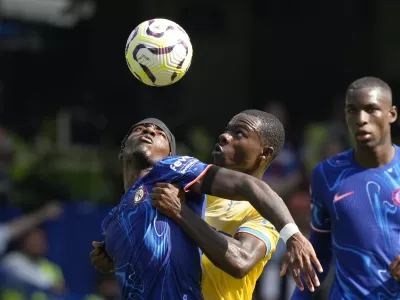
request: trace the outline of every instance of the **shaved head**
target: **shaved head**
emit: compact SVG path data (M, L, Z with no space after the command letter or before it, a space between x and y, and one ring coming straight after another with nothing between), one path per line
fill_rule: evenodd
M384 81L376 77L364 77L359 79L358 79L353 82L349 85L347 90L346 97L347 98L357 92L370 95L378 100L387 102L388 105L392 106L392 91L389 85Z
M380 79L375 77L365 77L357 80L350 84L347 90L346 97L346 107L345 111L347 124L356 141L357 147L367 148L372 149L385 144L391 145L391 140L390 125L396 121L397 115L397 108L392 105L392 93L391 89L387 83Z

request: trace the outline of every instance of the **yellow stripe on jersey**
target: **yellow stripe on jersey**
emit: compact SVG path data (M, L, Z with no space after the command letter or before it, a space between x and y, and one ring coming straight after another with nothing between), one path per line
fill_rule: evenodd
M261 217L261 216L248 202L228 200L211 196L208 196L208 200L205 218L206 222L216 230L222 234L233 237L238 233L245 233L250 234L258 238L266 244L266 254L263 260L256 265L243 279L235 279L214 265L204 254L202 260L203 270L202 289L205 300L251 300L256 283L262 272L265 265L275 250L279 238L279 234L271 223Z

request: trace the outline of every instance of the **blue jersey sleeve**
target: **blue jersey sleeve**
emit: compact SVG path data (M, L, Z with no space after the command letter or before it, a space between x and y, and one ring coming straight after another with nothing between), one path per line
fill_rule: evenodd
M331 231L331 225L330 216L325 204L325 198L327 197L326 184L323 174L322 169L322 164L318 164L314 169L312 175L310 190L311 195L312 213L311 226L313 230L323 233L327 233Z
M153 170L160 175L160 182L164 181L167 182L177 184L178 186L186 191L188 191L191 186L198 181L205 175L207 171L212 165L204 163L195 158L187 156L174 156L172 157L168 157L160 161L154 166Z

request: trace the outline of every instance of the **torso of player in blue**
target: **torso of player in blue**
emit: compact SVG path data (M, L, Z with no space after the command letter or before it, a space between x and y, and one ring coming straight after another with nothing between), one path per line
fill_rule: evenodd
M159 182L166 182L175 184L184 189L200 178L206 171L209 165L202 163L196 159L189 157L176 156L164 159L156 163L150 172L139 180L122 198L120 204L114 208L106 217L102 224L105 241L106 251L113 260L118 281L122 289L123 299L180 300L202 299L201 284L202 271L201 266L201 252L197 246L173 220L160 213L151 204L149 195L154 185ZM206 201L205 195L196 194L188 192L186 196L187 204L199 215L204 217Z
M349 150L319 164L314 171L312 183L312 192L313 208L312 225L315 231L332 232L332 249L336 268L334 281L331 290L330 300L345 299L400 299L400 283L395 281L390 275L388 267L395 257L400 254L400 148L395 145L395 157L388 165L372 169L366 169L360 166L354 159L354 150Z

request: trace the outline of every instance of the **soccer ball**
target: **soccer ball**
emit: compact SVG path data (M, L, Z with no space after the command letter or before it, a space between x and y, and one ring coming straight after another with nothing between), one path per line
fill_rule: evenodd
M164 86L172 84L180 80L187 71L191 63L193 51L189 36L179 25L172 21L165 19L152 19L141 23L133 30L128 39L125 50L125 55L128 66L133 75L139 80L149 86Z

